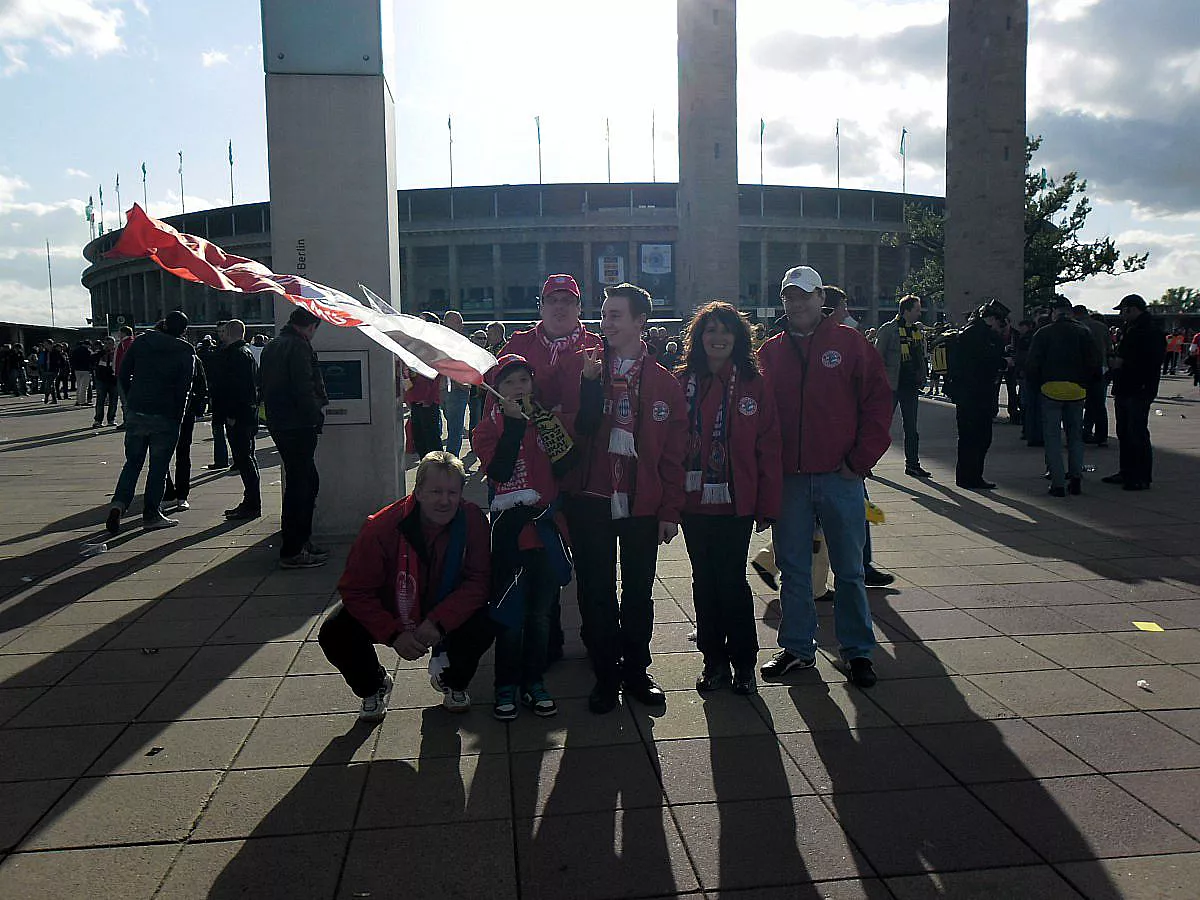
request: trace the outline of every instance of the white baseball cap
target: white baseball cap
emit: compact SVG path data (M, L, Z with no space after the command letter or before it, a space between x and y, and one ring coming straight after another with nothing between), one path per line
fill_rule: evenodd
M781 294L788 286L796 286L806 292L813 292L822 286L822 278L816 270L808 266L796 266L786 272L781 285Z

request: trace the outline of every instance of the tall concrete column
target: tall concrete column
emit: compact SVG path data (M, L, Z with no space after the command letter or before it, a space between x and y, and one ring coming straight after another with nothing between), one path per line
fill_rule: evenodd
M846 291L846 246L843 242L836 245L836 261L837 285Z
M964 314L993 296L1019 315L1023 307L1024 197L1028 0L951 0L948 19L947 180L945 243L945 311L959 324Z
M396 306L400 303L399 285L394 103L388 77L393 37L392 0L261 0L266 96L273 269L283 273L293 272L357 296L360 280ZM366 517L404 494L398 456L393 356L354 330L324 324L317 331L314 347L324 363L343 363L342 396L332 401L326 421L316 457L322 481L314 528L323 534L353 534ZM281 326L295 307L283 301L275 302L275 323Z
M759 291L758 306L763 308L774 305L773 291L769 289L767 282L769 276L768 271L768 243L765 239L759 242Z
M544 281L547 276L552 273L547 272L547 247L545 241L538 241L537 246L537 261L540 280ZM539 197L541 192L539 190ZM539 290L541 285L539 283Z
M598 305L595 299L593 287L596 281L596 276L590 241L583 241L583 268L582 277L578 282L581 292L581 303L583 315L588 315L594 309L598 309Z
M457 248L457 244L451 243L448 246L448 269L447 300L446 309L460 309L460 300L459 293L460 289Z
M505 287L503 277L502 248L499 243L492 243L492 269L493 313L503 307Z
M679 123L679 235L676 258L676 306L681 311L691 310L706 297L738 297L739 280L736 69L736 0L677 0Z

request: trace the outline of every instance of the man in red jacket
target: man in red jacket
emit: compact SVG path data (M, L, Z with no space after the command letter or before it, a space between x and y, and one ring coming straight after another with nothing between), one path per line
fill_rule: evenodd
M864 479L888 448L893 399L881 356L856 330L821 316L823 293L819 274L808 266L797 266L786 273L780 290L787 321L785 330L768 340L759 351L761 365L775 394L781 429L784 482L781 514L774 528L775 557L782 574L781 595L782 618L777 636L782 649L761 669L764 678L778 678L787 672L815 666L817 620L811 585L814 524L819 521L827 543L831 567L835 575L835 629L852 682L870 688L876 681L870 657L875 644L864 580Z
M467 688L494 636L487 610L490 587L489 527L479 507L462 499L465 472L458 458L440 450L425 457L416 469L414 493L369 517L351 549L338 589L343 602L320 627L319 642L326 656L362 700L360 719L373 722L384 718L393 683L377 657L374 644L388 644L405 660L417 660L439 646L448 660L448 667L432 675L433 687L444 692L443 707L452 712L467 712L471 703Z
M586 350L564 364L563 380L577 384L579 408L573 422L580 446L580 463L574 473L576 492L569 496L566 508L576 570L584 637L597 681L589 697L589 709L604 714L617 706L620 690L648 706L663 707L666 696L648 672L653 621L652 587L657 561L657 546L677 536L684 501L684 459L688 433L686 399L674 376L657 363L640 337L652 308L650 294L629 283L606 288L601 322L608 349ZM618 545L621 559L621 600L618 604L616 576Z

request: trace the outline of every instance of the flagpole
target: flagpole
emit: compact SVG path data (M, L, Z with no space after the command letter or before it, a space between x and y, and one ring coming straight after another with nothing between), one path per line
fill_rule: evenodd
M656 111L652 109L652 181L657 182L656 173Z
M902 132L900 144L900 153L902 164L902 198L906 193L906 141L907 129L902 127Z
M836 217L840 220L840 119L836 119L835 124L836 172Z
M95 240L96 234L94 208L93 196L89 194L89 200L85 210L85 218L89 225L89 240Z
M118 226L121 227L122 206L120 194L120 190L119 173L116 173L115 189L118 206Z
M607 164L607 177L608 183L612 183L611 160L611 146L610 123L609 118L606 116L606 142Z
M51 318L51 326L55 327L55 314L51 265L50 244L47 238L46 245L48 280Z
M234 161L231 138L228 147L228 155L230 174L230 187L231 207L235 204L234 181Z
M538 179L539 186L543 183L542 148L540 126L540 116L535 116L535 121L537 136Z
M183 153L183 150L178 150L179 164L180 189L181 209L181 214L186 214L186 207L184 189Z
M765 217L765 190L764 167L764 156L765 120L760 117L760 217Z
M105 217L104 210L103 189L101 184L99 187L100 213L100 219L99 234L102 236L104 232Z
M452 116L448 116L448 145L449 167L449 183L450 217L453 221L454 217L453 188L454 184L453 171L453 148L452 125Z
M147 169L144 161L142 165L143 197L143 204L148 214L147 180Z

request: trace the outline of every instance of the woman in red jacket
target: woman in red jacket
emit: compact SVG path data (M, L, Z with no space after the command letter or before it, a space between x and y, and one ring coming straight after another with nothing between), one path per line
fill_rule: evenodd
M744 569L752 532L766 530L778 516L782 485L781 438L774 397L757 365L749 323L729 302L711 301L699 309L685 332L684 361L677 374L687 399L689 434L682 528L693 571L693 596L697 617L697 644L704 657L704 668L695 685L700 692L713 692L730 684L730 666L734 693L751 694L757 690L755 672L758 647L751 590Z

